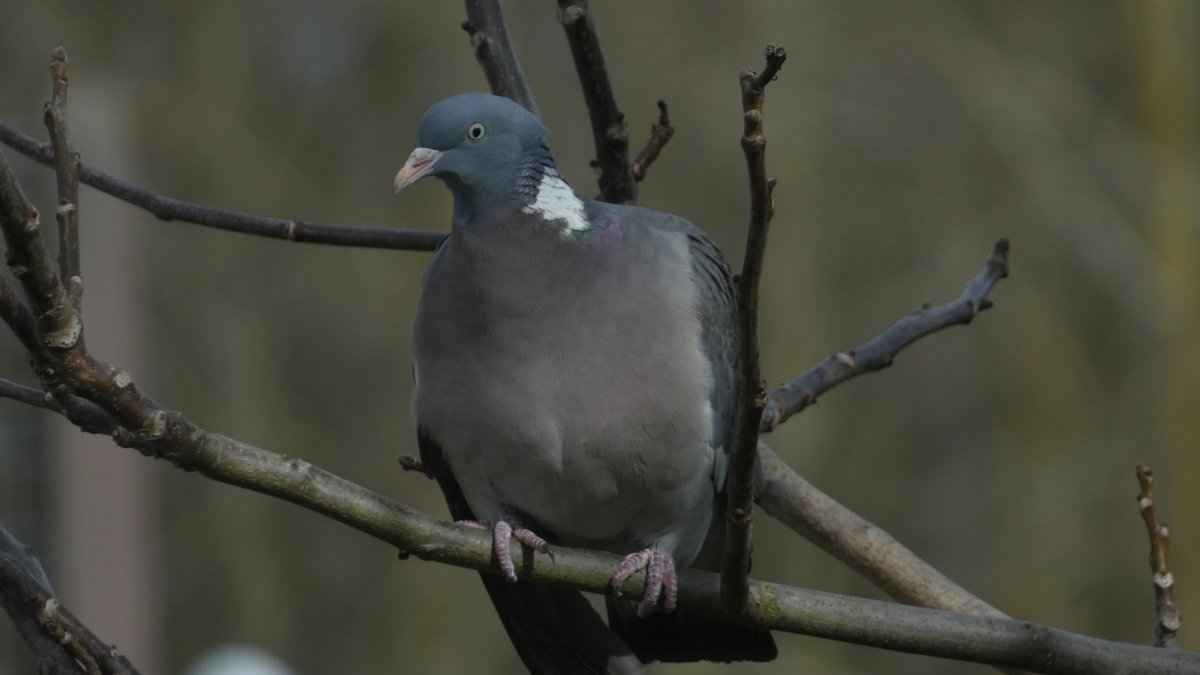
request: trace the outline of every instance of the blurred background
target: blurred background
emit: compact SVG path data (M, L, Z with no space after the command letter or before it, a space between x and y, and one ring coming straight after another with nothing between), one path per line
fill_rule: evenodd
M767 97L768 164L779 185L763 288L763 371L775 385L832 353L861 343L909 311L956 297L1000 235L1012 240L1012 275L991 293L996 306L972 323L919 341L889 369L836 389L767 439L800 473L1013 617L1116 640L1151 643L1155 618L1145 530L1134 503L1136 463L1157 469L1159 505L1171 528L1185 649L1199 649L1200 537L1200 179L1200 4L1185 1L657 2L630 6L596 0L594 16L636 151L665 99L677 132L640 191L640 204L683 215L710 231L733 261L740 262L747 206L737 74L742 65L758 67L765 42L786 44L790 57ZM10 3L0 13L0 119L42 139L50 49L63 44L71 57L71 141L87 163L170 196L237 211L347 225L445 229L450 195L433 182L393 196L391 179L414 145L418 118L428 105L455 92L486 89L453 2L262 2ZM298 507L204 479L80 433L52 414L0 400L0 523L39 551L59 595L104 639L119 645L145 673L183 673L212 649L232 642L264 649L296 673L512 673L520 666L473 572L412 560L400 562L391 548ZM419 509L446 515L435 483L399 470L396 456L417 453L409 413L408 330L428 254L299 245L162 221L85 187L82 196L86 331L93 354L125 367L147 391L208 429L307 460ZM510 31L545 118L561 169L581 192L595 192L589 123L553 2L507 4ZM759 667L657 666L653 672L986 673L986 668L780 634L780 661ZM755 577L872 598L878 590L765 516L757 521ZM51 226L53 173L2 148ZM32 659L11 629L0 626L0 673L31 673ZM0 330L0 377L35 384L16 339Z

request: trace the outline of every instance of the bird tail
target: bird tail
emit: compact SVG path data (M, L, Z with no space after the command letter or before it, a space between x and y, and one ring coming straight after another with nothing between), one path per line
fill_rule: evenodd
M714 661L721 662L745 661L764 662L774 660L778 653L771 632L745 626L720 619L690 613L684 610L663 614L637 615L632 601L606 597L610 627L626 642L640 660L647 663L656 660L666 662Z
M642 672L641 663L630 647L608 627L580 592L528 582L511 583L496 575L480 574L483 582L511 641L528 670L534 675L623 675Z

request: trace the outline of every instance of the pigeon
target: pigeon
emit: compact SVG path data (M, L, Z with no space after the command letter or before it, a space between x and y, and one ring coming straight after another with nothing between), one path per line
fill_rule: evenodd
M430 260L412 330L413 408L423 466L441 488L453 518L462 525L491 530L495 558L503 575L480 574L517 654L532 673L636 673L649 661L770 661L777 655L770 632L676 610L677 569L687 566L718 570L724 519L724 487L737 389L736 325L732 275L720 251L703 231L680 217L634 206L604 203L577 194L560 175L546 142L547 130L536 116L508 98L469 92L430 106L419 124L418 145L394 179L397 192L430 175L447 184L453 197L452 228ZM613 588L644 570L647 589L642 601L607 595L607 624L579 591L517 581L513 555L552 554L554 545L601 549L626 556L613 574Z

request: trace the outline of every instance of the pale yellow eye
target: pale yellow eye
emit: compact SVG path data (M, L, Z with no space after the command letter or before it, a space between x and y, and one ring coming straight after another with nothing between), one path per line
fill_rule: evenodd
M467 135L468 140L477 141L483 138L486 133L486 127L481 123L478 122L473 124L468 128Z

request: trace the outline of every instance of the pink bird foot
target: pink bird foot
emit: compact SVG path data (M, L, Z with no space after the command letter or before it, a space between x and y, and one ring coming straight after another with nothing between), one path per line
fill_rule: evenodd
M493 552L506 579L510 582L516 582L517 578L510 548L510 538L514 538L522 544L534 550L547 555L553 560L554 555L545 539L530 530L523 528L513 528L511 524L503 520L498 521L492 526L480 521L472 520L460 520L457 524L476 529L492 529L493 537Z
M673 557L657 549L649 548L627 555L612 576L611 583L617 591L636 572L644 568L646 573L645 593L637 608L638 616L645 616L658 609L664 612L675 611L677 599L677 575Z

